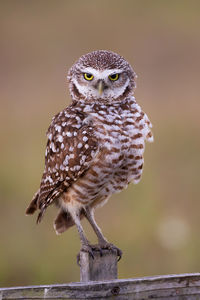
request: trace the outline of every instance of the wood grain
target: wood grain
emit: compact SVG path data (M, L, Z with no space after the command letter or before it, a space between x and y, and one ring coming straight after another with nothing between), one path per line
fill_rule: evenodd
M98 251L93 251L94 257L93 259L90 254L86 252L81 251L80 254L80 281L84 282L93 281L99 281L117 279L117 260L118 258L116 254L108 250L104 249L102 249L102 254Z
M0 288L0 300L9 299L54 299L96 299L101 300L106 299L129 300L129 299L140 300L152 299L173 300L195 300L200 299L200 273L196 273L194 274L171 275L148 277L132 279L120 279L108 281L89 282L87 283L82 282L65 284L52 285L19 287L7 288Z

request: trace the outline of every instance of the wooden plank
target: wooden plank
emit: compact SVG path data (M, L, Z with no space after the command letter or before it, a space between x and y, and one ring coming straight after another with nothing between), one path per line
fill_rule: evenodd
M110 280L117 279L117 260L118 258L116 254L108 250L104 249L102 249L102 254L98 251L93 251L94 257L93 259L92 257L89 253L81 251L80 254L80 281L84 282L93 281L97 281Z
M194 274L171 275L148 277L132 279L125 279L106 281L90 282L86 283L82 282L56 285L32 286L23 287L3 288L0 289L0 300L11 299L47 299L91 299L96 299L101 300L105 299L128 300L156 299L169 300L195 300L200 299L200 273L196 273Z

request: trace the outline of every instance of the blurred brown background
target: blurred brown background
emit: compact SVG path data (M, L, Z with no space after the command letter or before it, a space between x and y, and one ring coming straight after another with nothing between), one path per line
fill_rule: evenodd
M120 194L113 196L106 206L96 212L97 220L107 238L123 250L124 255L119 264L119 277L124 278L159 274L193 272L200 271L200 241L199 234L200 214L199 179L200 157L200 103L199 99L200 47L200 1L171 0L167 1L151 0L98 1L86 0L45 0L13 1L0 0L0 101L1 105L0 116L0 279L0 286L60 283L79 280L79 269L74 260L79 249L79 240L76 228L71 229L61 236L56 236L52 224L57 211L53 206L49 209L43 221L39 226L35 225L35 217L25 217L25 209L38 187L44 165L44 155L46 140L45 133L52 116L69 104L70 99L66 82L66 72L79 56L96 49L108 49L123 55L131 64L138 75L137 88L135 95L138 102L149 116L154 126L155 143L146 147L144 172L142 180L137 186L132 185ZM84 225L91 240L95 241L94 236L85 220Z

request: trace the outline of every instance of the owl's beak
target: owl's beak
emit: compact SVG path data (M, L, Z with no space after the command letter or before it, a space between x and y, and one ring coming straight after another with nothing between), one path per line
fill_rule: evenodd
M104 84L103 80L100 80L97 87L98 89L99 95L101 96L103 92L105 84Z

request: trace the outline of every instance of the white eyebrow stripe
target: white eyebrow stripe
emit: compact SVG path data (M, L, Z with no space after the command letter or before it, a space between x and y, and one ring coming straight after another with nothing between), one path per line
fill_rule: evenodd
M97 70L91 67L88 67L84 69L83 72L86 73L90 73L96 77L97 78L103 78L107 77L112 74L119 73L117 74L122 73L122 70L120 69L109 69L101 71L102 70Z

